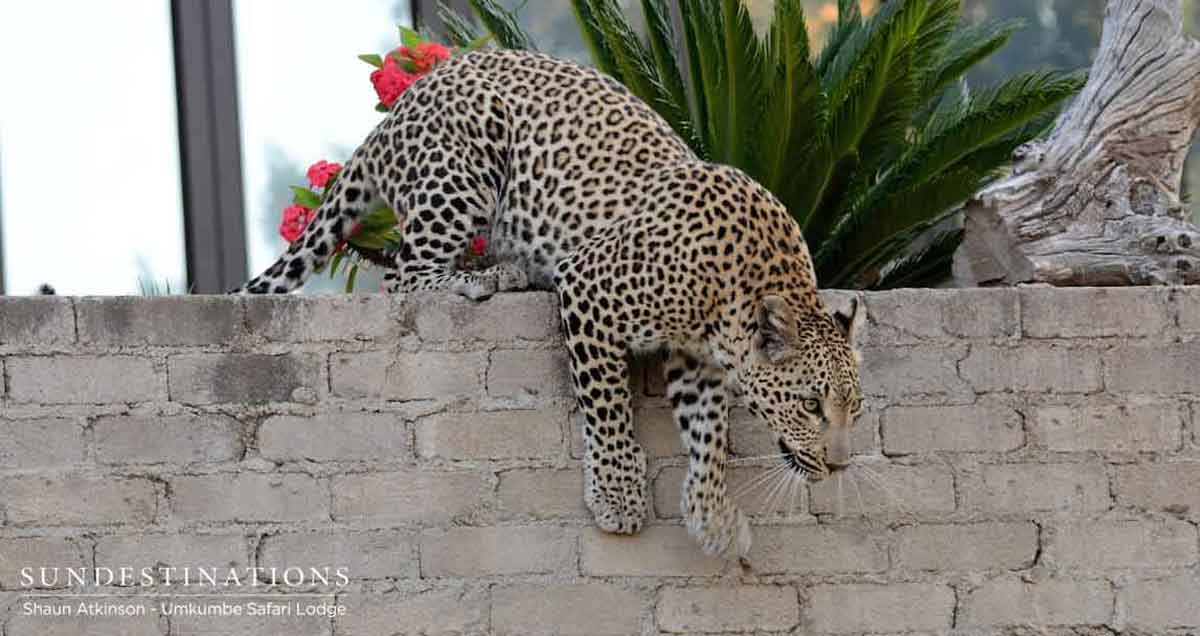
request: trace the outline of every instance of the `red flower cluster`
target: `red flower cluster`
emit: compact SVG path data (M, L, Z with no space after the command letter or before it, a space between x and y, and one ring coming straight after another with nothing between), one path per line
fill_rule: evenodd
M452 51L443 45L432 42L424 42L411 49L403 45L384 57L383 66L371 73L370 78L380 102L386 107L390 109L403 91L405 90L423 74L432 69L437 63L450 57Z
M282 237L290 243L298 239L302 234L304 229L315 217L315 213L312 209L296 204L285 209L283 213L283 218L279 230Z
M328 162L324 160L320 160L309 167L306 174L311 186L317 188L325 188L329 182L342 168L342 164Z
M470 242L470 249L473 255L477 257L481 257L485 255L487 248L487 238L482 235L478 235Z

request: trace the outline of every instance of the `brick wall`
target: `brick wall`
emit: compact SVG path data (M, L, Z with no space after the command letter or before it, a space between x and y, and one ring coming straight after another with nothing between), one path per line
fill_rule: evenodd
M0 622L3 636L71 634L760 634L1194 634L1200 628L1200 289L1030 290L907 291L865 295L870 315L864 382L870 406L855 437L857 460L842 479L816 484L768 507L762 488L740 501L756 522L752 572L700 555L679 524L678 495L684 465L657 374L643 366L636 381L638 433L649 454L654 501L648 527L634 538L596 532L581 501L580 448L551 296L544 294L503 295L481 304L443 296L302 298L0 299ZM22 589L20 566L137 567L153 565L238 567L347 567L349 585L256 589L267 594L329 593L347 612L336 617L39 617L22 615L27 594L66 595L78 589ZM732 444L741 456L771 452L771 439L743 412L737 411ZM98 590L148 603L147 590L114 585ZM750 461L734 468L735 488L763 471Z

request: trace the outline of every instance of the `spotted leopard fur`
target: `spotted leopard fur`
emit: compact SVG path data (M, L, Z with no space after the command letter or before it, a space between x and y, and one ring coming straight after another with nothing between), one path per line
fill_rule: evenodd
M599 527L609 532L637 533L646 517L646 457L634 437L627 366L630 353L665 351L668 393L690 461L681 501L689 531L708 553L746 555L750 546L749 523L727 495L728 413L732 391L741 391L747 404L778 438L782 458L797 474L818 480L849 459L849 431L861 409L857 355L851 343L864 314L855 303L849 317L830 315L819 296L807 246L787 211L770 193L735 168L701 162L663 120L614 80L594 71L537 54L491 50L452 58L414 84L355 152L314 220L276 263L241 290L248 293L291 292L325 262L373 200L380 199L404 214L403 243L388 291L446 290L480 300L498 291L535 287L557 290L578 405L583 416L585 499ZM471 236L490 234L489 249L498 264L482 271L455 270Z

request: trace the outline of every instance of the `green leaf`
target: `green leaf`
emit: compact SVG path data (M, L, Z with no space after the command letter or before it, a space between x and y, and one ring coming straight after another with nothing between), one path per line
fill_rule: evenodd
M398 25L402 44L411 51L415 50L424 40L418 32L403 25Z
M712 22L708 3L680 2L679 6L682 18L685 45L687 50L694 128L697 144L694 148L701 159L708 160L712 158L712 148L717 139L709 112L709 99L715 92L717 53L716 31L711 28Z
M343 251L339 251L334 254L331 260L329 268L329 274L331 280L337 275L339 265L340 265L347 254Z
M767 108L757 144L762 155L759 181L787 204L794 198L794 189L798 185L788 169L789 164L805 157L816 140L820 117L813 116L822 110L820 84L810 60L809 42L801 0L777 0L771 29L766 46L766 59L770 68Z
M594 13L591 0L572 0L571 5L584 42L588 49L593 65L596 69L622 81L621 71L615 58L606 40L603 30Z
M377 54L360 54L357 58L377 68L382 68L383 64L383 60L381 56Z
M443 1L438 1L438 15L444 26L448 40L456 47L460 47L460 51L456 49L455 54L459 54L463 46L472 51L471 45L484 37L491 39L489 35L481 34L476 26L467 18L450 7Z
M386 113L390 112L390 108L389 108L382 103L377 103L374 108L375 112Z
M915 253L908 254L892 261L882 268L878 279L869 286L873 289L894 289L906 287L928 287L950 278L953 255L963 238L963 229L957 228L939 232L928 239L926 245Z
M506 9L494 0L468 0L473 11L487 29L495 38L498 44L505 48L512 49L537 51L530 36L521 26L514 13Z
M926 95L937 94L966 74L968 70L988 58L1007 44L1013 34L1025 25L1022 21L1017 20L994 24L986 24L964 28L955 33L934 63L924 82L922 93Z
M356 264L351 266L345 287L345 293L353 293L356 279L360 267Z
M465 45L456 50L455 54L465 53L477 50L483 48L488 43L494 39L491 34L486 34L476 38Z
M319 208L323 200L321 195L303 186L289 186L294 195L294 203L311 209L315 209Z

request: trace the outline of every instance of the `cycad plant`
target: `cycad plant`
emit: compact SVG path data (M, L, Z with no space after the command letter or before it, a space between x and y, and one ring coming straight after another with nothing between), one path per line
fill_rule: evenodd
M862 16L856 0L838 0L838 19L819 54L811 51L801 0L775 0L772 22L760 38L741 0L677 0L682 34L672 27L670 0L640 0L646 26L644 37L636 33L614 0L571 0L595 67L621 81L669 122L702 159L740 167L784 202L806 235L822 286L879 288L926 285L944 279L961 232L941 222L998 173L1017 147L1042 134L1062 103L1082 87L1084 76L1051 72L1024 73L984 90L967 90L963 74L1001 48L1016 28L1013 24L960 27L960 0L890 0L868 19ZM469 0L476 16L502 47L533 48L534 44L512 15L493 0ZM463 44L478 37L470 21L442 9L453 40Z

